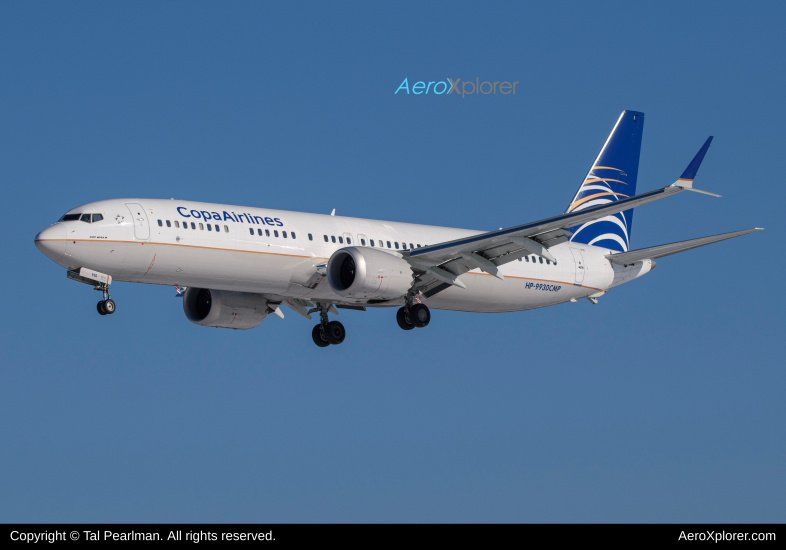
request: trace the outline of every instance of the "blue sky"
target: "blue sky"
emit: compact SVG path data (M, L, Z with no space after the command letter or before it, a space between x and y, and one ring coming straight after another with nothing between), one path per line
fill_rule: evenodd
M786 506L786 460L782 273L784 72L783 3L763 2L559 3L403 3L377 4L165 2L34 4L18 2L0 7L0 156L5 218L0 384L0 521L487 522L784 521ZM95 314L96 293L67 279L62 269L34 249L33 236L69 209L94 200L133 196L207 201L472 228L495 229L562 213L622 109L646 112L638 191L673 183L709 134L716 136L695 184L724 198L686 194L635 210L634 249L756 226L768 231L666 258L646 277L616 289L593 306L586 301L529 312L487 315L435 311L429 328L405 333L395 323L393 310L340 313L349 335L343 345L322 350L311 343L311 323L291 313L246 332L202 328L187 322L171 288L113 284L118 313L108 318ZM393 93L405 77L410 81L452 78L520 81L515 96L402 96Z

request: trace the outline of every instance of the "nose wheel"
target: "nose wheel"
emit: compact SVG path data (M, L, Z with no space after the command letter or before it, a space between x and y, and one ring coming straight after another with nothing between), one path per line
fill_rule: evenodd
M97 304L97 310L100 315L104 315L111 314L115 312L116 306L113 300L109 299L104 301L99 301Z
M68 279L81 283L90 285L97 291L102 293L104 299L97 303L97 311L101 316L112 314L116 311L116 303L110 298L109 285L112 280L111 276L84 267L77 270L68 270L67 275Z
M96 290L102 291L104 299L97 303L97 310L100 315L106 315L113 314L116 310L116 304L110 297L107 285L100 285L96 287Z

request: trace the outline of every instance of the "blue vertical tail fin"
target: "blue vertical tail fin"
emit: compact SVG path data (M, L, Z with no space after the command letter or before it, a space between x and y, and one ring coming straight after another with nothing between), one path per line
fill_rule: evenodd
M622 113L567 209L566 213L635 196L644 120L644 113L626 110ZM630 249L633 208L607 217L570 228L572 242L588 244L624 252Z

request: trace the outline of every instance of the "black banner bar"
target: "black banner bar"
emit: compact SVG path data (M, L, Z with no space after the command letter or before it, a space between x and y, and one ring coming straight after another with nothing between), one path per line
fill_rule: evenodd
M505 540L586 543L590 541L646 541L650 543L684 543L688 545L708 542L782 544L786 539L783 524L683 524L438 524L213 524L1 524L0 539L15 545L46 544L77 544L88 546L93 543L134 543L161 546L176 544L208 544L215 543L271 545L343 543L352 542L371 544L382 542L405 545L416 543L463 544L488 544Z

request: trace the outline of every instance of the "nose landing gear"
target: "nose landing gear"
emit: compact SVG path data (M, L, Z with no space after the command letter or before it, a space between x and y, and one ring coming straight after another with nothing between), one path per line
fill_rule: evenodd
M105 315L114 313L116 309L116 306L113 300L109 299L105 300L97 302L97 310L100 315Z
M328 311L333 306L328 306L321 304L316 308L308 312L310 313L318 311L320 315L320 324L315 325L312 331L312 338L315 344L319 347L326 347L330 345L336 345L340 344L344 341L346 334L343 324L337 321L328 321Z
M78 271L74 270L67 271L67 277L72 280L93 286L95 290L102 292L104 298L97 303L97 310L100 315L114 314L116 307L115 301L111 300L108 288L112 280L111 276L86 268L82 268Z
M96 290L102 291L103 293L104 300L97 302L97 310L100 315L105 315L114 313L116 309L116 304L109 296L108 288L104 284L103 288L96 287Z

